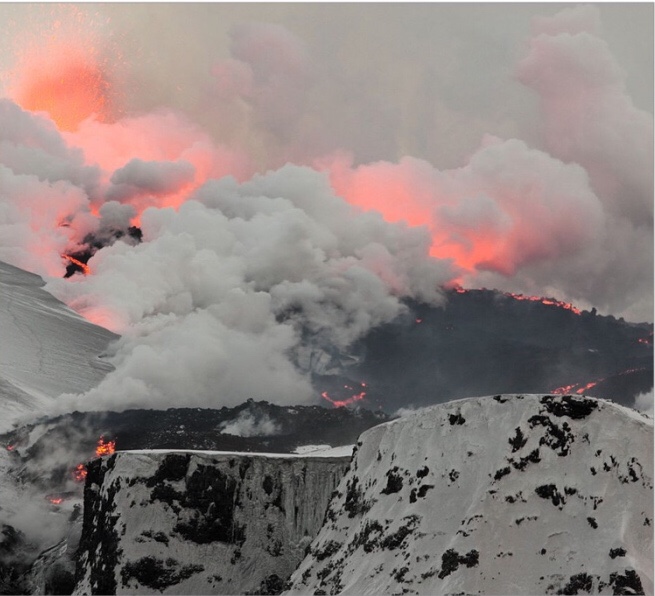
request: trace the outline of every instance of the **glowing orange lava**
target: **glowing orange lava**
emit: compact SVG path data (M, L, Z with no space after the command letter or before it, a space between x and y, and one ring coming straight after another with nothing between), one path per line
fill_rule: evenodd
M74 131L85 120L92 116L99 121L107 120L109 113L109 100L111 88L108 73L108 62L101 57L107 42L103 39L91 13L76 6L63 6L53 9L52 20L46 23L35 18L33 30L17 39L16 62L8 74L7 95L26 110L47 113L61 131ZM113 61L120 57L118 52L113 52Z
M600 378L596 380L589 382L582 386L580 383L576 383L556 388L549 393L563 395L570 394L574 389L576 394L582 395L588 390L594 387L607 379L605 378ZM645 370L644 368L632 368L621 372L615 376L623 376ZM578 389L574 388L578 387Z
M15 445L7 445L6 448L9 451L14 451L15 447Z
M570 394L573 389L578 386L578 382L573 384L564 386L553 389L550 393L561 395L565 395Z
M43 71L34 68L31 76L25 80L16 97L17 102L25 109L36 112L42 111L47 112L60 130L71 131L76 129L81 122L93 115L100 120L104 119L106 111L106 95L109 85L98 65L87 61L82 57L74 56L72 62L64 59L69 52L63 52L61 63L55 66L53 70Z
M366 395L366 391L362 391L356 394L354 394L350 397L343 400L337 400L330 397L327 391L321 392L321 397L326 400L333 404L335 408L343 407L347 406L364 399ZM362 389L367 387L365 382L360 383ZM354 390L351 386L344 386L345 389Z
M104 437L101 436L98 442L95 452L98 457L106 455L112 455L115 451L115 441L109 441L105 442Z
M76 482L82 482L86 479L87 473L86 468L84 464L78 464L73 471L73 477Z
M539 302L545 305L554 306L570 311L577 315L581 315L581 310L569 303L557 300L553 298L547 298L536 296L528 296L521 294L517 294L506 291L505 295L520 301L528 301Z
M104 436L101 436L98 441L95 450L95 455L98 457L114 454L115 450L115 440L105 441ZM82 482L86 479L87 471L85 464L79 463L73 471L73 477L76 482Z
M551 297L544 297L528 295L524 295L520 293L503 292L503 295L518 301L524 301L537 302L549 306L554 306L571 312L580 316L582 311L570 303L558 300ZM457 285L452 288L456 293L464 294L469 291Z
M61 504L64 500L63 498L59 497L48 496L47 498L52 504L57 505Z
M84 275L86 275L90 274L90 267L86 264L75 258L69 255L61 255L62 257L63 258L80 267Z
M576 393L580 395L584 394L587 390L592 388L597 385L599 381L593 381L588 383L582 387L576 390Z

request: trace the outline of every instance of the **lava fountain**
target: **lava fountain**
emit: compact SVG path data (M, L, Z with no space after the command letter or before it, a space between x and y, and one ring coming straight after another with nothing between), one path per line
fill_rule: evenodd
M46 112L60 131L74 131L85 120L91 117L99 121L108 121L111 105L110 63L101 56L101 45L95 33L93 24L85 13L74 7L68 7L66 18L54 20L44 32L36 24L33 35L23 39L17 53L17 58L13 71L9 74L8 95L24 109L34 112Z

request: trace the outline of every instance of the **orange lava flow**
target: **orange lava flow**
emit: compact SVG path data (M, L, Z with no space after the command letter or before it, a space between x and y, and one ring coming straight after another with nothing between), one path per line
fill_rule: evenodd
M115 441L109 441L105 442L104 437L101 436L98 442L95 452L98 457L106 455L112 455L115 451Z
M76 467L73 471L73 477L76 482L82 482L86 479L87 473L85 465L80 463Z
M575 383L557 388L551 391L552 394L564 395L569 394L577 387L580 387L574 393L581 395L585 393L585 391L594 387L600 383L606 380L606 378L600 378L598 379L587 383L582 387L580 383ZM632 368L621 372L615 376L623 376L644 370L643 368Z
M505 292L504 294L516 300L523 301L528 301L539 302L545 305L555 306L572 312L577 315L581 315L581 310L569 303L557 300L553 298L547 298L535 296L528 296L521 294L517 294L509 292Z
M321 392L321 397L329 402L334 405L334 407L338 408L347 406L362 400L366 397L366 391L361 391L360 393L354 394L350 397L343 400L337 400L330 397L327 391ZM366 388L366 383L360 383L362 388ZM344 386L344 388L353 390L348 386Z
M561 395L565 395L570 394L573 389L578 386L578 382L573 384L564 386L554 389L549 393Z
M527 295L524 295L520 293L503 292L503 295L518 301L524 301L537 302L549 306L554 306L571 312L577 315L581 315L582 311L570 303L562 301L549 297L543 297ZM463 294L469 291L456 284L452 289L457 293Z
M57 505L61 504L64 500L63 498L59 497L47 497L50 502L51 503Z
M592 388L597 385L599 381L593 381L588 383L582 387L576 390L576 393L580 395L584 394L587 390Z
M64 258L81 268L82 271L84 275L89 275L90 273L90 267L86 264L75 258L69 255L61 255L63 259Z

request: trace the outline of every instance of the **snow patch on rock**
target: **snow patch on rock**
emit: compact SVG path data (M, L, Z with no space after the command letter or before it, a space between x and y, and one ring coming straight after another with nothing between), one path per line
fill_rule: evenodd
M652 593L653 589L653 420L637 412L607 401L578 396L502 395L456 401L420 410L362 433L349 470L342 480L326 514L326 520L308 554L292 576L289 594L433 594L466 593L506 594L553 593Z
M319 457L272 454L265 455L158 450L119 452L110 457L96 460L89 465L84 500L84 517L76 594L150 594L154 592L169 594L221 594L278 593L305 554L305 550L320 528L331 496L349 464L350 457Z

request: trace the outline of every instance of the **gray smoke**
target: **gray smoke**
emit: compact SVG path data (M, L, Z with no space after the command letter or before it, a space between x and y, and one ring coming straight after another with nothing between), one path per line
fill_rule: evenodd
M123 334L113 350L114 371L90 394L65 396L60 403L67 408L237 404L251 397L291 404L314 399L308 354L344 355L357 338L401 313L403 297L441 304L440 285L451 282L552 296L633 320L652 319L653 232L652 227L652 63L632 47L652 37L652 6L595 6L491 5L273 5L256 11L244 5L106 5L94 13L99 47L123 49L112 70L112 112L106 119L85 119L74 131L60 132L47 115L23 111L12 99L0 99L0 258L45 276L50 291L86 317ZM129 225L141 226L144 242L117 241L96 251L89 263L91 275L61 279L66 263L60 256L82 250L89 235L102 239ZM10 7L13 24L0 20L8 39L36 43L40 37L21 28L21 18L38 32L52 27L52 18L35 8Z

